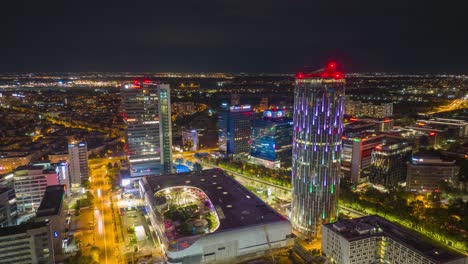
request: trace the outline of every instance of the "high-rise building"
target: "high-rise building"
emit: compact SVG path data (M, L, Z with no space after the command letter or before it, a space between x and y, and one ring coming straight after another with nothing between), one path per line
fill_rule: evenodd
M330 260L330 263L343 264L380 263L390 264L395 263L406 264L421 263L434 264L438 263L443 264L464 264L468 261L467 257L463 254L432 244L425 239L421 239L418 235L413 232L375 215L349 220L342 220L337 222L324 225L321 242L321 247L323 254Z
M137 175L142 173L153 174L160 174L166 172L170 172L172 168L172 149L170 88L168 84L157 84L146 80L142 82L136 81L131 84L126 84L121 91L123 112L122 115L127 125L126 135L127 153L132 174Z
M46 187L42 200L36 214L35 222L46 222L49 224L51 231L53 235L51 239L53 250L54 248L54 254L56 259L63 259L63 239L68 237L68 233L65 229L68 227L64 224L65 214L63 206L63 201L65 193L64 185L52 185Z
M342 162L341 167L344 177L354 183L359 183L361 180L361 175L363 171L371 166L371 154L373 149L382 143L384 139L384 135L379 135L371 133L360 133L360 134L352 136L347 137L343 135L343 145Z
M383 143L375 147L372 151L371 157L370 176L369 181L374 184L379 184L388 187L396 186L398 184L406 181L406 162L410 160L412 152L412 147L407 142L396 139L385 139Z
M255 164L262 165L268 168L286 168L291 166L292 144L292 121L284 118L284 112L281 110L274 109L272 110L266 110L263 114L263 119L253 119L250 136L250 150L249 161Z
M253 117L253 113L250 105L243 105L229 106L225 103L223 103L219 114L219 120L218 124L219 132L219 151L226 154L232 154L249 153L249 145L251 121Z
M43 197L46 187L50 185L57 185L59 182L56 172L53 170L44 169L44 166L26 165L17 168L14 172L13 176L14 188L16 196L18 212L35 212L39 206Z
M9 226L16 225L17 211L16 197L15 192L13 188L1 187L0 188L0 227L4 227Z
M291 220L293 228L300 237L315 239L320 233L322 224L332 222L337 219L337 207L340 176L340 165L341 161L345 86L344 74L338 70L336 62L329 62L325 68L309 74L297 73L295 83L293 126L292 189Z
M455 165L455 161L446 161L442 160L438 157L418 155L414 155L411 161L407 163L407 169L406 190L413 192L431 192L440 189L442 180L452 185L457 181L459 171L459 167Z
M163 167L163 171L166 173L172 172L172 130L171 107L170 92L170 88L169 84L158 84L159 92L159 97L160 101L159 106L160 126L160 137L161 159L161 163Z
M70 177L70 184L73 189L76 189L81 187L82 182L88 180L89 176L88 161L87 144L83 141L73 141L68 144L68 153L69 157L68 159L69 163Z
M31 223L7 227L0 228L0 263L55 263L54 257L54 253L51 241L52 234L49 226L47 222Z

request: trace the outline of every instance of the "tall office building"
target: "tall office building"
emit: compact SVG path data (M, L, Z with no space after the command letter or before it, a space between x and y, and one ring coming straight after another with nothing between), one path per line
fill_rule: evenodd
M412 147L407 142L397 139L385 139L383 143L375 147L372 152L371 157L370 176L369 181L374 184L379 184L388 187L395 186L406 181L406 162L410 160L412 151Z
M218 124L219 132L219 151L226 154L232 154L249 153L249 144L251 121L253 117L253 113L250 105L243 105L229 106L225 103L223 103L219 115L219 120Z
M170 88L168 84L157 84L146 80L142 82L135 81L131 84L126 84L121 91L123 112L122 115L127 125L126 137L127 147L127 153L133 175L138 175L143 173L152 174L158 174L170 172L172 168L172 146L170 92Z
M292 197L291 220L293 228L300 237L315 239L319 236L322 224L332 222L337 219L337 208L340 174L340 167L342 151L342 143L345 85L345 79L343 73L338 71L336 62L329 62L325 68L309 74L300 73L296 75L295 86L293 119L292 184Z
M263 118L253 120L251 128L250 139L250 145L249 162L269 168L287 168L291 166L292 142L292 126L293 122L289 119L284 118L284 112L281 110L273 109L271 110L266 110L263 114Z
M89 176L88 161L87 146L86 142L82 141L78 142L79 141L73 141L68 144L68 148L70 177L70 184L73 189L80 188L82 181L88 180Z
M385 137L384 135L378 135L376 134L363 132L355 135L345 136L342 137L343 141L343 145L342 162L341 167L344 177L354 183L360 183L363 170L369 168L371 165L371 154L373 149L382 143Z

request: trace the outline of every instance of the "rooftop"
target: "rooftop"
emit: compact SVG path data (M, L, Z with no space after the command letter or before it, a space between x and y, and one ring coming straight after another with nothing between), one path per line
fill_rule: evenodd
M142 179L146 190L152 190L153 193L168 188L180 186L196 187L202 190L208 197L215 208L220 220L220 225L216 232L248 226L257 225L287 220L255 195L229 176L222 169L211 169L198 172L194 172L156 176L147 176Z
M7 227L0 228L0 237L12 235L25 233L29 230L39 228L46 226L47 226L47 222L32 222L30 223L24 224Z
M465 258L465 256L456 252L450 250L446 248L439 247L430 243L426 239L411 231L376 215L372 215L350 220L344 220L329 224L324 225L324 226L350 241L354 241L376 236L378 237L383 236L388 237L398 242L428 258L436 262L443 262Z
M50 185L52 186L47 186L42 200L36 214L36 217L40 217L58 215L60 211L62 205L64 193L64 185Z
M44 168L44 166L40 165L22 165L24 166L20 166L15 169L15 171L28 170L43 170Z

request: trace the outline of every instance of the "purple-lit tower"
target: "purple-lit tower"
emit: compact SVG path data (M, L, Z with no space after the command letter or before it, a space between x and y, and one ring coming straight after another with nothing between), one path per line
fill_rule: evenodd
M329 62L325 68L309 74L298 73L296 76L295 85L293 125L292 190L291 222L296 234L305 239L316 239L321 235L321 224L337 221L337 209L340 175L340 169L342 150L342 141L345 86L345 81L343 73L337 70L337 62Z

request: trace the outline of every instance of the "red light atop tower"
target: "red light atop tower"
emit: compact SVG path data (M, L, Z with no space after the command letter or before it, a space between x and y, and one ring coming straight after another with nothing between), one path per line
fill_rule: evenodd
M134 85L138 85L138 80L135 80L133 81Z
M338 64L334 61L331 61L327 63L327 68L332 70L336 69L337 65Z
M337 80L342 79L343 78L343 74L340 72L334 72L333 74L333 78Z
M297 72L296 78L300 79L304 78L304 74L300 72L298 74Z
M434 132L429 132L429 136L436 136L436 133Z

